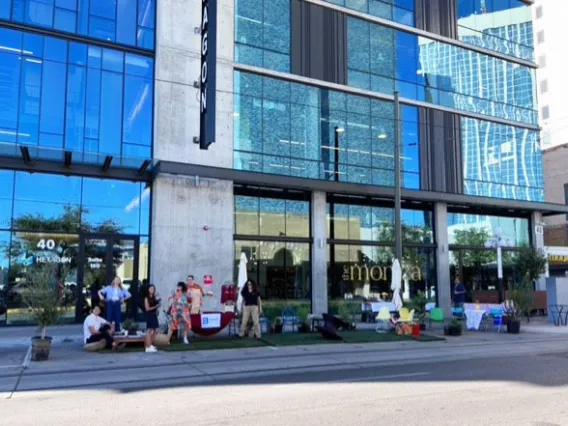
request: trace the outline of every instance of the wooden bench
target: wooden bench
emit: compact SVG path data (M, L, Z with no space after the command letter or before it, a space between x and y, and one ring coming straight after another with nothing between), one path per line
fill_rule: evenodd
M145 340L145 336L146 335L143 334L139 335L131 336L117 335L113 336L114 342L115 343L114 348L115 352L116 352L120 349L124 348L126 345L136 343L140 343L144 344Z

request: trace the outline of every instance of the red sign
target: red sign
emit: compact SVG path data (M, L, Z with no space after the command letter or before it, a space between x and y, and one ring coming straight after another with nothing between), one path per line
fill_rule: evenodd
M204 280L203 278L204 285L210 286L213 285L213 276L211 275L204 275Z

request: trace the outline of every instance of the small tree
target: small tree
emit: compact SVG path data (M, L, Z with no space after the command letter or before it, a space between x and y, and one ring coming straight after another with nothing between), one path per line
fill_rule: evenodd
M532 282L530 277L527 273L520 282L521 283L514 284L510 290L508 299L504 304L504 313L512 320L518 320L520 316L524 315L529 318L530 309L533 304L533 299L531 295L532 287Z
M517 270L522 280L528 279L530 284L534 284L546 270L547 258L544 252L529 246L525 246L519 250L517 260Z
M22 295L23 300L30 310L32 318L36 320L41 330L41 338L45 339L47 331L47 327L58 322L63 314L63 298L60 293L54 274L53 267L48 264L36 264L27 270L28 285Z

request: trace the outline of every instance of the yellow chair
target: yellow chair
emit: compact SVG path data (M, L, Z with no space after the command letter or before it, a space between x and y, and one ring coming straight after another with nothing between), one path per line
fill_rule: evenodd
M376 327L376 331L379 332L384 332L388 330L391 326L391 315L388 307L382 307L379 311L378 315L376 317L377 324Z
M400 317L398 321L398 322L407 323L412 323L415 312L415 310L414 309L409 312L407 308L401 308L399 311L399 315Z

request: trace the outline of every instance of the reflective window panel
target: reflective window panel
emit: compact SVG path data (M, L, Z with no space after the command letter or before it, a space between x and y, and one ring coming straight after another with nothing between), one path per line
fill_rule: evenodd
M235 72L234 124L234 167L238 169L308 178L390 186L394 185L394 141L393 104L391 103L245 73ZM420 189L420 178L418 113L415 107L403 106L402 111L402 181L405 188Z
M506 247L516 247L525 245L530 243L529 230L529 220L525 218L519 218L453 213L448 213L448 238L450 244L459 246L484 247L487 242L495 238L496 235L500 235L504 242Z
M0 19L10 20L28 25L46 28L125 45L138 47L150 50L154 50L156 0L2 0L0 6Z
M42 147L74 151L76 159L80 152L97 153L128 157L151 158L153 105L153 59L119 51L12 30L0 28L0 73L3 79L0 94L0 143L16 143ZM57 150L58 160L62 154Z

